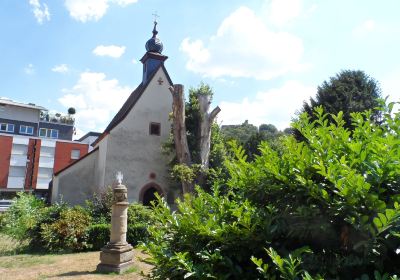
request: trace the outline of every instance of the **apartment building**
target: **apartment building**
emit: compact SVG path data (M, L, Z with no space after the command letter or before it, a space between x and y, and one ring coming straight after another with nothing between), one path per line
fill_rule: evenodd
M72 141L74 130L74 119L72 115L51 114L46 108L31 103L25 104L13 101L9 99L0 98L0 195L3 197L9 197L14 195L18 191L30 191L35 193L40 196L46 196L49 190L49 185L52 179L54 173L64 168L86 154L89 148L89 144Z

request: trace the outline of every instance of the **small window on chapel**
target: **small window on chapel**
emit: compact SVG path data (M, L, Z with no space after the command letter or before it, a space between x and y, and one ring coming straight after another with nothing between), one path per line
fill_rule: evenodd
M150 122L150 135L155 135L159 136L160 134L160 123L156 123L152 122L151 124Z

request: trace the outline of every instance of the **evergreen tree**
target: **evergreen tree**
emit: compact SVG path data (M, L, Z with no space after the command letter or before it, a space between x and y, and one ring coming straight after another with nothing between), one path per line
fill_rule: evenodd
M372 120L378 120L380 116L379 111L375 109L379 106L378 98L381 98L381 90L377 81L369 76L364 72L359 70L355 71L351 70L343 70L334 77L330 77L329 81L324 81L321 86L318 87L315 99L310 97L310 103L304 103L301 113L306 111L311 118L311 120L315 120L314 109L318 106L323 106L326 113L337 114L341 111L343 111L343 118L346 123L344 127L352 129L350 113L355 112L362 112L368 110L372 110Z

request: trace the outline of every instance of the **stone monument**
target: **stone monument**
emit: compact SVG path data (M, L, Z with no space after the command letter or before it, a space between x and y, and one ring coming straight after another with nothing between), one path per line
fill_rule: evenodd
M100 258L100 263L97 267L97 271L102 272L111 272L122 273L131 267L133 263L133 247L126 242L127 224L127 211L129 204L127 198L127 188L122 183L123 176L121 172L117 172L117 179L118 185L113 188L113 199L111 223L111 228L110 241L106 246L101 249Z

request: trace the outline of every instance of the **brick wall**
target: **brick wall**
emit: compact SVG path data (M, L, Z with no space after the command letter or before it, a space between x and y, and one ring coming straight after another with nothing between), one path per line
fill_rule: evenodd
M14 138L7 136L0 136L0 188L6 188L8 180L10 161L12 146L12 139Z
M87 154L89 146L87 144L75 143L61 142L57 142L56 145L55 151L54 166L53 173L56 173L70 164L77 160L78 159L71 159L71 154L72 150L79 150L80 152L80 157L81 157Z
M40 139L29 139L28 150L28 162L25 181L25 189L30 189L31 187L35 189L37 183L37 179L39 164L41 141Z

